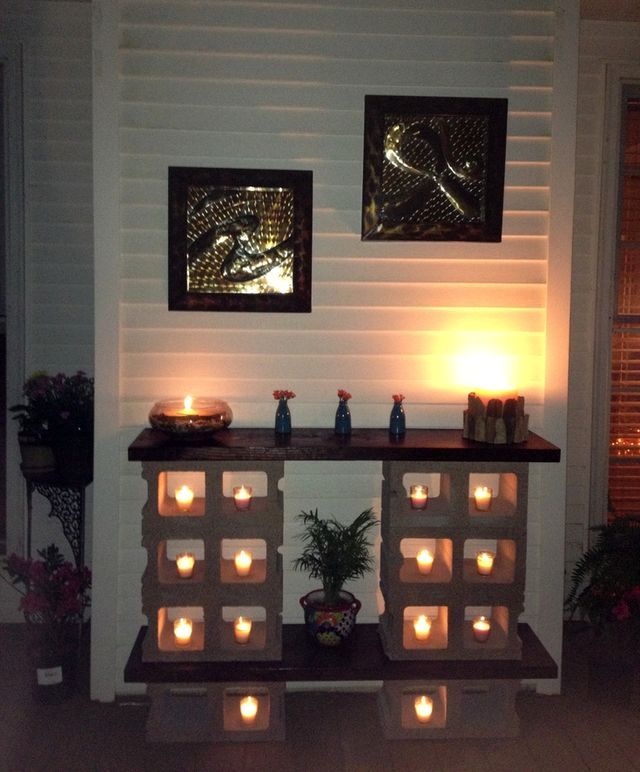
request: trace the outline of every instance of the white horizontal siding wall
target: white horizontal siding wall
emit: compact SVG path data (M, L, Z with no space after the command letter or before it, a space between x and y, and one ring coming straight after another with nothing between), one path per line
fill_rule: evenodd
M594 374L593 365L596 348L596 336L606 320L597 318L597 301L602 173L605 163L617 164L617 158L606 158L604 143L606 96L606 67L612 64L618 67L633 67L640 73L640 23L595 21L582 20L580 27L580 40L575 209L573 251L571 337L568 464L567 473L567 512L566 575L568 583L574 563L588 546L588 528L590 520L590 490L595 481L603 482L602 474L592 469L592 411L601 405L601 395L594 392ZM609 364L601 361L600 366L608 372ZM594 522L600 513L591 513ZM613 138L608 147L615 145Z
M25 351L25 376L37 370L72 373L79 369L93 373L93 249L91 89L91 4L76 2L33 2L29 0L0 0L1 36L22 46L22 86L24 165ZM37 494L34 498L34 549L54 541L70 555L58 521L46 517L50 507ZM9 517L22 518L20 507L8 501ZM9 394L9 404L19 401L21 394ZM87 542L91 539L89 512ZM10 445L9 452L18 453L18 448Z
M552 2L450 0L426 4L408 0L357 2L127 2L121 2L119 68L122 263L120 304L121 422L121 480L118 603L118 673L125 661L140 624L140 576L146 561L140 545L140 511L146 496L137 465L126 462L126 446L146 423L150 404L163 397L188 393L219 395L232 403L235 426L271 426L275 407L270 392L275 388L292 388L298 395L291 404L294 426L332 426L338 387L351 391L355 426L383 426L388 420L392 392L406 393L409 426L460 426L466 392L452 381L453 354L488 342L514 359L535 429L540 427L544 388L552 86L555 19ZM311 169L314 175L313 308L311 315L167 312L167 167L172 165L220 167ZM504 237L500 244L406 242L376 243L360 241L364 94L488 97L509 98ZM285 565L296 553L294 517L303 507L350 518L370 505L379 513L380 463L286 465ZM528 569L527 616L535 625L539 610L537 554L542 526L536 507L541 478L532 475L533 558ZM305 577L285 571L285 619L299 619L298 596L311 587ZM363 619L377 615L375 575L356 587L364 600ZM119 693L133 689L119 681Z

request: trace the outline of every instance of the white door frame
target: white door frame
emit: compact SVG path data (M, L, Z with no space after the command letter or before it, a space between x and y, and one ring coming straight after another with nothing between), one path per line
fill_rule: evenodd
M615 307L615 274L617 254L619 196L619 162L621 138L621 117L623 88L628 85L640 85L640 67L632 64L606 64L606 87L604 105L604 129L601 153L601 172L598 247L598 261L594 339L593 405L598 407L592 413L592 438L589 525L594 526L606 523L608 508L607 496L609 463L609 435L611 390L610 379L611 357L611 325Z
M23 121L22 48L19 43L0 38L0 49L1 75L3 79L4 113L3 139L4 143L4 159L5 211L6 230L5 239L6 264L5 269L7 356L7 406L20 401L25 377L25 284L24 247L25 237L24 224ZM7 511L7 552L23 552L25 544L25 488L19 465L16 421L7 421L7 448L16 452L7 452L6 477Z

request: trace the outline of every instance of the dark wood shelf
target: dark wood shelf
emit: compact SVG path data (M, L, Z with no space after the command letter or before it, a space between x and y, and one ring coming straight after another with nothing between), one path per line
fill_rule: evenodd
M385 656L379 636L377 624L357 624L351 639L346 644L336 648L323 648L312 640L303 625L288 624L283 626L283 651L281 660L268 662L143 662L142 657L142 643L148 627L141 628L125 668L125 682L164 683L184 683L272 681L415 680L532 679L557 677L557 665L529 626L525 624L518 624L518 633L522 643L522 660L419 660L391 661Z
M559 462L560 449L531 431L526 442L506 445L497 445L465 440L460 429L410 429L400 438L393 438L386 429L357 429L347 436L336 435L332 429L295 428L291 435L277 435L272 429L228 428L213 434L206 441L192 442L177 440L158 430L144 429L129 447L128 455L129 461L204 461L251 460L258 461L281 460L351 460L509 462Z

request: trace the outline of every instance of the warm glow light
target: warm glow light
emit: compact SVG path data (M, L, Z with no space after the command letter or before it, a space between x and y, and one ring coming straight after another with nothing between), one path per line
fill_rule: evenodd
M493 568L495 558L495 554L490 551L481 551L477 553L476 560L476 566L478 574L485 576L491 575Z
M474 391L486 394L516 392L517 382L514 362L506 356L487 351L477 351L460 354L455 361L455 380L456 384L468 391Z
M426 695L421 696L416 698L414 704L415 713L419 722L424 723L428 722L432 716L433 708L433 702L432 698Z
M188 512L191 508L194 498L194 492L188 485L182 485L180 488L176 489L174 494L176 503L178 507L181 511Z
M242 486L233 488L233 493L235 505L238 510L246 510L250 508L253 492L251 486L240 485Z
M266 283L272 290L278 294L290 294L293 290L293 278L292 274L287 274L284 269L284 266L275 266L270 272L265 275L264 279Z
M252 619L240 616L234 621L234 637L236 642L240 644L244 644L248 643L250 637L252 626Z
M414 631L416 639L420 641L425 641L429 638L432 623L431 618L424 615L419 615L414 621Z
M430 574L432 570L434 561L434 557L430 550L426 549L421 549L416 558L419 573L424 574Z
M491 506L493 492L492 488L485 486L477 486L474 491L475 508L479 511L488 511Z
M240 700L240 712L244 723L249 724L253 723L256 718L258 710L258 702L256 698L252 696L246 696Z
M426 508L428 500L428 487L421 484L417 484L410 487L410 492L411 508L420 510Z
M180 578L190 578L193 574L195 563L195 556L190 553L184 553L176 556L176 566Z
M234 559L235 569L238 576L245 577L249 575L251 571L252 561L252 553L241 549L241 551L235 554Z
M191 641L193 629L193 623L191 619L187 618L179 618L174 621L173 629L175 642L179 645L188 645Z
M491 623L485 616L481 616L473 621L473 634L476 641L481 642L486 642L490 634L491 628Z

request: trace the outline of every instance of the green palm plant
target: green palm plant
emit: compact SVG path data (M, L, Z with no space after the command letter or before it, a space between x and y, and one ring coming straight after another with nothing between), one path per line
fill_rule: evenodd
M321 581L326 603L332 605L338 601L339 594L345 582L362 576L374 567L374 558L370 552L371 544L368 539L371 530L377 523L373 510L369 508L358 515L351 524L345 525L337 521L333 516L327 519L320 518L317 511L301 512L299 518L305 526L304 531L298 535L304 545L302 554L293 561L294 569L308 572L310 578L315 578Z

